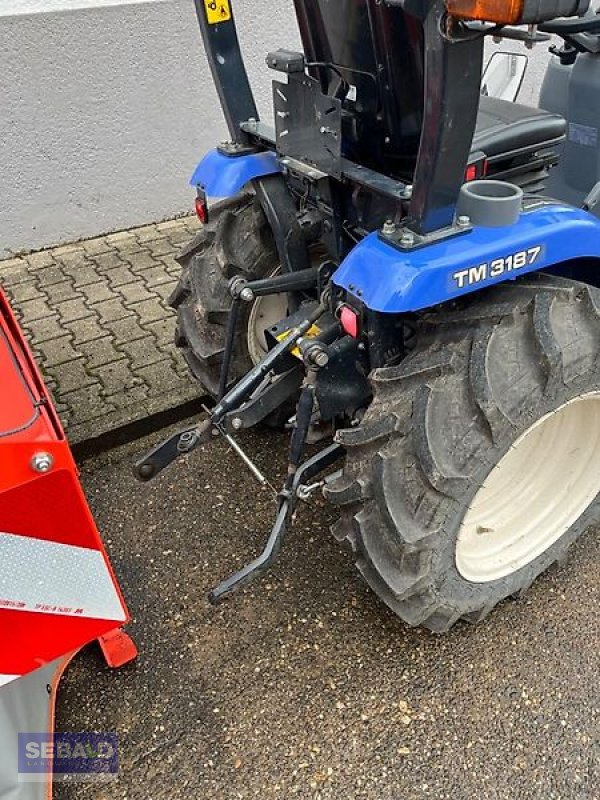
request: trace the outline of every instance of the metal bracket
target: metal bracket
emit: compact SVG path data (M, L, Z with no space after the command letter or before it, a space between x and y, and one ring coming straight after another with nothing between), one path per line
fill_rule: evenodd
M341 178L342 105L340 100L322 93L318 82L302 73L293 72L288 75L288 83L273 82L273 93L275 116L277 151L280 156L296 159L337 178Z
M239 157L259 152L259 148L252 144L247 144L239 142L229 141L223 141L216 147L217 151L226 156L232 158Z
M301 364L298 360L293 368L286 372L275 376L266 387L258 389L256 395L252 397L237 409L226 414L223 419L223 426L227 432L232 433L252 427L263 420L273 411L298 391L302 383L303 375Z
M386 223L379 233L379 238L386 243L391 245L397 249L406 252L410 252L436 243L444 240L469 233L473 228L468 217L458 217L453 225L435 230L429 233L420 234L409 228L395 225L394 223Z

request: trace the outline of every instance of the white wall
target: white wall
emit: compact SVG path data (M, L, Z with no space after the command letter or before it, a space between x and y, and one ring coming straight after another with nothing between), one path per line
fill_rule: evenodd
M220 110L204 56L192 0L0 0L0 258L23 249L40 247L148 222L190 210L193 193L186 182L203 152L226 135ZM282 46L299 46L292 0L238 0L234 4L240 36L262 115L270 115L270 83L273 76L264 66L266 51ZM523 100L534 100L546 55L546 47L533 50L534 69L526 81Z
M193 194L186 181L202 154L227 134L204 57L192 0L1 0L0 9L0 258L23 248L39 247L147 222L190 210ZM271 0L266 14L257 13L255 3L242 0L235 5L238 25L261 108L268 109L271 76L263 65L267 50L286 44L296 47L298 40L291 0Z

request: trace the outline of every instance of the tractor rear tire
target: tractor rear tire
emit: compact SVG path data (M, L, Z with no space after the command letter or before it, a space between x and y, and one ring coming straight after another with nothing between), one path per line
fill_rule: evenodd
M277 253L270 227L256 198L246 194L216 204L211 210L209 221L179 256L182 271L178 284L169 298L170 305L177 310L176 344L181 348L192 374L212 397L217 397L225 342L226 327L232 301L229 291L229 283L235 275L251 280L267 277L278 269ZM250 341L249 320L257 316L252 304L242 303L238 320L238 331L234 344L229 376L232 384L251 368L260 350L260 342ZM274 302L282 305L280 317L276 312L276 322L286 314L286 296L280 294ZM264 297L254 303L264 302Z
M537 576L562 557L583 531L600 521L600 290L583 284L542 274L489 289L422 316L415 349L400 365L375 370L371 376L374 398L359 427L337 433L348 454L343 474L325 493L342 511L333 533L351 546L358 569L378 596L407 623L443 633L459 620L479 622L502 600L526 590Z

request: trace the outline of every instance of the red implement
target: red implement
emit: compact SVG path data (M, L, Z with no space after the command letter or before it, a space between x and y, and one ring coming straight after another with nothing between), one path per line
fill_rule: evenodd
M5 296L0 292L0 642L0 686L77 649L91 640L104 636L129 621L128 612L79 482L77 469L53 404ZM135 657L135 646L121 650L120 663Z

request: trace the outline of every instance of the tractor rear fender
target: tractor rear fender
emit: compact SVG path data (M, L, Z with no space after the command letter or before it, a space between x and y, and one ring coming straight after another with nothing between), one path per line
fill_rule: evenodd
M334 284L346 290L369 309L385 313L400 313L415 312L504 281L511 280L530 272L545 271L563 274L568 261L568 277L600 285L600 220L585 211L558 204L545 204L522 213L514 225L499 228L475 227L461 234L413 250L401 250L391 245L376 232L369 234L348 255L333 275ZM581 275L574 262L581 258Z
M215 148L206 154L196 168L190 180L190 184L201 189L209 197L227 198L236 194L254 179L281 172L281 168L275 152L267 151L242 155L226 155Z

